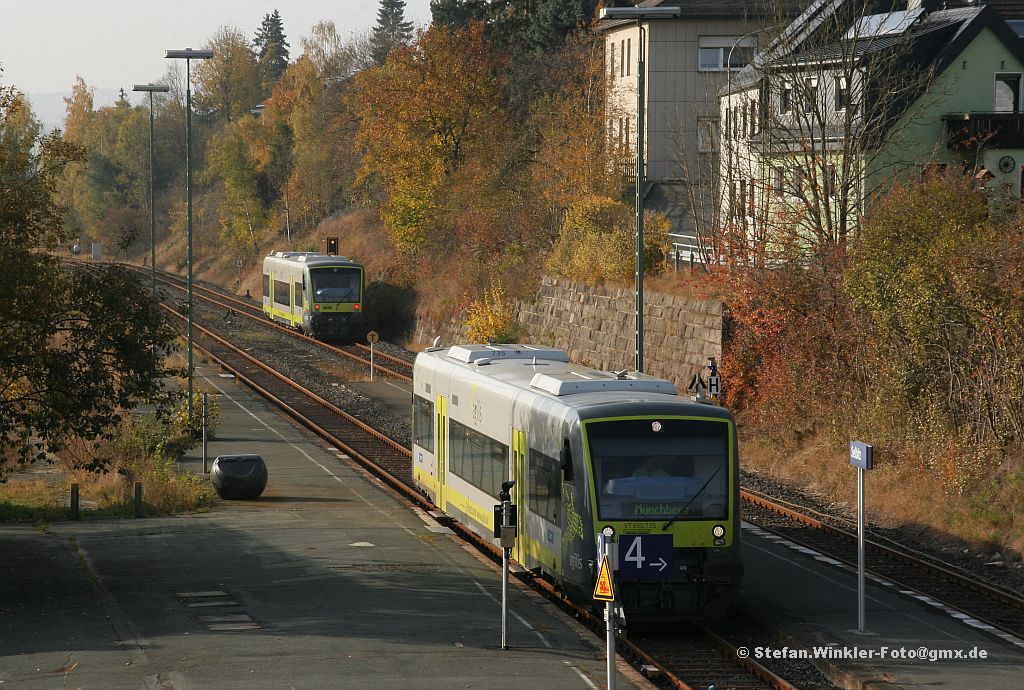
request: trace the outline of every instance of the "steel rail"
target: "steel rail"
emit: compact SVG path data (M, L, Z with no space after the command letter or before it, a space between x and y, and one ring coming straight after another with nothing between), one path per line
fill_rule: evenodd
M223 307L231 308L232 304L240 305L246 310L237 312L247 318L283 333L347 358L360 364L369 366L369 360L344 348L320 341L301 332L267 319L261 309L257 311L255 306L232 297L223 295L209 288L193 285L194 293L206 293L205 295L195 294L200 298ZM375 363L374 369L392 378L411 383L412 376ZM159 272L158 281L177 289L185 289L175 283L178 277L168 278L166 272ZM386 357L400 362L411 369L411 364L391 355ZM375 351L375 358L383 354ZM135 270L141 270L132 265Z
M437 511L436 507L414 487L344 439L325 425L312 420L298 408L258 381L251 371L245 371L244 364L272 377L271 381L285 386L307 397L317 405L351 423L360 430L383 442L393 451L407 461L411 460L411 451L378 431L349 415L339 408L201 325L193 324L201 337L197 346L243 383L276 405L292 418L349 456L368 472L384 481L388 488L426 511ZM516 574L520 580L541 590L554 602L564 607L593 630L603 629L604 622L589 610L568 600L548 581L524 571ZM750 659L738 659L733 647L708 631L703 631L732 660L737 661L770 686L779 690L795 690L792 685ZM696 690L662 663L628 639L619 637L616 645L643 663L654 667L660 675L682 690ZM501 559L501 550L460 523L449 518L445 522L463 538L469 541L496 560ZM169 313L183 321L183 316L168 305L160 305ZM224 350L232 357L238 358L242 364L226 361Z
M954 566L908 553L870 539L865 539L865 547L889 560L904 563L916 569L939 577L959 587L970 590L989 598L998 604L1024 610L1024 598L964 572L958 572ZM763 494L746 489L741 489L741 500L769 511L800 524L842 540L846 547L856 543L857 534L783 505ZM1017 636L1021 635L1021 629L1015 630L978 612L952 601L943 595L922 588L922 586L888 572L881 572L878 567L868 565L867 570L878 576L891 581L906 589L926 595L947 606L1004 632ZM858 567L855 560L841 554L823 549L821 544L811 542L782 529L774 529L770 526L757 525L767 531L777 534L803 546L823 552L827 555L852 567Z

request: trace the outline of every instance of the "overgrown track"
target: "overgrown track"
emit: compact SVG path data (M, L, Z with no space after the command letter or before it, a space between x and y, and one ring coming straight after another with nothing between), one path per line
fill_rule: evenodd
M370 348L360 343L349 345L335 345L318 340L296 330L279 324L267 319L260 305L193 283L193 297L204 301L228 311L261 323L267 327L316 345L360 364L369 366ZM411 363L403 359L374 349L374 371L394 379L411 382ZM179 276L161 271L157 271L157 280L161 284L183 292L187 291L187 281ZM135 270L148 275L148 271L139 267L129 266ZM382 365L380 361L386 361L387 365Z
M983 581L978 577L932 557L910 551L897 544L885 544L873 539L865 539L866 568L869 572L894 582L909 591L919 593L970 616L984 624L1015 637L1024 639L1024 598L1020 594ZM756 492L744 489L740 494L744 503L743 518L754 525L855 567L857 563L857 532L837 526Z
M242 381L336 448L346 453L404 497L425 510L435 510L434 506L413 486L411 474L411 454L409 450L291 380L285 373L276 371L206 328L194 323L194 344ZM752 660L739 660L734 648L707 631L693 625L684 639L675 634L660 641L654 638L645 639L642 645L627 639L619 639L618 651L636 664L654 670L654 675L672 687L702 690L713 683L718 688L776 688L780 690L793 690L792 686ZM584 608L578 607L562 597L549 582L521 572L521 578L537 587L595 631L602 632L604 623ZM501 557L500 550L455 522L450 526L497 560ZM177 311L165 305L165 309L183 322L185 318Z

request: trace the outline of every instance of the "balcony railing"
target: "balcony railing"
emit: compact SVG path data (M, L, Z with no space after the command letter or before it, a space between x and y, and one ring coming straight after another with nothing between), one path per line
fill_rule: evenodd
M635 182L636 178L636 158L635 156L631 158L619 158L615 163L616 172L622 181L631 182Z
M1024 148L1024 112L966 112L964 113L950 113L944 116L947 129L949 148Z

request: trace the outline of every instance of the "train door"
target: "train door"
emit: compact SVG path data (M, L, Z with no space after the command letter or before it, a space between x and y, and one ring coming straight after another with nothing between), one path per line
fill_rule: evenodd
M517 514L517 537L513 551L512 557L522 565L526 566L526 557L528 553L526 528L527 500L528 495L526 461L527 455L527 441L525 432L512 428L512 450L511 454L512 468L511 478L515 481L512 492L512 502L518 507Z
M274 274L272 271L268 271L263 275L264 285L264 311L269 319L273 319L273 301L274 279Z
M446 398L439 394L436 398L435 411L434 439L435 455L435 470L438 484L436 500L438 508L443 511L446 509L446 479L448 464L448 431Z
M289 281L290 287L289 316L289 325L295 325L296 319L295 311L296 301L295 292L296 294L296 284L293 276Z

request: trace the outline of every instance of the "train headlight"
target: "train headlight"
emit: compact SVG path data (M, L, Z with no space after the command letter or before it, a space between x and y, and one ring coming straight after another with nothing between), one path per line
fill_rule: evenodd
M321 309L320 304L315 304L314 306L314 310L318 311Z
M715 525L712 530L713 536L717 539L723 538L725 534L725 530L724 526L720 525Z
M354 310L356 311L360 311L361 307L362 306L358 303L354 304Z

